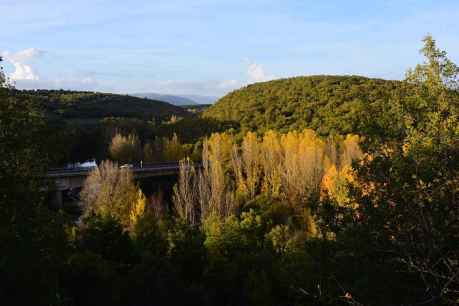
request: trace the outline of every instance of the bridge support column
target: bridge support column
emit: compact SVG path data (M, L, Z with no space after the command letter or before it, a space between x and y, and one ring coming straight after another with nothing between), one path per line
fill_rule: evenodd
M51 195L51 202L52 206L58 209L61 209L63 206L63 192L59 190L55 191L53 191Z

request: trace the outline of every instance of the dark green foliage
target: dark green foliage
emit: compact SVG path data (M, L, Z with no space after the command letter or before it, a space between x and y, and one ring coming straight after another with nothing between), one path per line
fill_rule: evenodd
M40 178L46 169L47 157L41 136L44 130L44 122L35 101L14 95L9 89L0 88L0 269L0 300L6 304L22 304L49 305L58 301L58 272L61 265L61 258L65 248L65 242L60 218L55 214L49 211L44 202L43 190L45 186Z
M87 92L79 92L59 90L45 90L19 91L13 90L11 93L22 99L33 99L38 108L42 110L46 129L42 131L42 137L49 156L49 161L53 167L64 166L68 163L83 161L94 158L99 161L109 158L108 149L112 138L117 132L124 135L135 134L139 137L142 145L151 142L157 137L172 138L176 133L182 142L191 144L212 133L229 129L238 125L207 119L202 119L182 108L163 102L121 95ZM172 116L177 118L177 122L169 122Z
M89 124L103 118L112 117L135 118L145 120L165 119L173 115L185 117L190 114L184 109L164 102L144 99L125 95L120 95L103 93L85 92L81 92L58 90L34 90L32 91L21 91L20 94L29 97L33 97L44 107L46 116L51 119L62 118L69 120L79 121L83 124Z
M181 118L186 118L192 115L184 109L164 102L144 99L123 95L87 92L81 92L58 90L41 90L21 91L13 90L11 93L22 99L33 99L38 108L42 110L46 128L41 135L47 148L52 166L63 166L67 163L82 161L94 158L101 160L108 158L107 149L113 136L117 131L125 134L136 133L143 142L156 136L154 128L174 116Z
M429 153L429 158L415 159L400 152L381 154L358 168L359 187L354 189L351 194L353 202L358 203L358 209L323 203L317 215L327 228L336 234L336 242L330 243L329 255L315 254L315 259L323 258L328 269L321 274L333 278L360 303L378 305L413 305L417 304L440 305L450 305L458 297L454 290L458 284L457 275L458 223L459 217L457 203L458 170L457 145L455 150L436 155Z
M179 139L185 143L193 143L202 138L210 136L213 133L221 132L233 129L237 129L239 126L237 123L228 121L221 121L209 118L189 117L191 118L186 118L175 123L162 125L157 127L154 131L156 135L169 138L173 136L174 133L178 135Z
M352 279L343 274L337 278L346 289L360 295L355 297L360 303L380 305L394 304L413 305L456 305L459 300L459 238L457 230L459 226L459 211L457 193L459 189L459 122L457 104L457 91L459 87L459 68L447 59L445 52L438 50L432 37L427 36L422 51L426 58L424 63L409 71L407 81L417 85L415 95L398 105L403 119L400 123L403 140L376 148L360 165L355 165L357 184L352 185L350 196L353 207L328 204L318 213L322 223L336 234L336 243L341 258L333 257L344 267L353 267L353 271L358 271ZM365 292L364 287L375 289Z
M87 251L97 254L110 261L129 263L133 261L132 246L128 234L124 231L122 226L114 218L103 218L96 216L92 216L85 220L85 225L79 234L78 247Z
M61 290L67 305L86 305L96 303L102 305L281 305L288 301L305 301L304 297L295 288L306 279L311 279L309 259L299 247L281 255L275 251L266 235L273 227L265 211L269 207L253 204L239 217L224 221L210 220L205 231L181 222L158 218L149 212L140 220L134 232L128 235L116 221L95 216L87 219L75 236L73 243L75 247L68 259L62 274Z
M63 295L64 305L70 305L74 306L85 305L121 305L121 283L120 276L116 269L116 264L105 259L98 254L87 252L74 252L69 258L67 262L66 268L62 270L61 284Z

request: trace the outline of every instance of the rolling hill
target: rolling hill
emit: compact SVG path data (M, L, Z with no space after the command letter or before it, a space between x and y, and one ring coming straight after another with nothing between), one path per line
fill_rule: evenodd
M364 134L373 130L381 130L386 126L390 125L390 116L386 116L392 100L401 98L409 92L408 86L399 81L390 81L379 79L374 79L358 76L327 76L323 75L283 79L250 85L228 94L204 112L203 117L221 120L238 122L243 130L255 130L261 132L271 129L286 131L296 129L311 128L316 130L319 134L326 135L336 133L351 133Z
M97 121L101 119L109 117L120 118L127 118L145 120L150 120L154 118L168 118L173 115L180 117L186 117L191 114L184 109L162 101L150 100L124 95L102 93L69 91L57 90L31 90L29 91L21 91L20 95L33 97L42 107L45 111L46 116L50 119L64 119L67 121Z
M55 90L31 90L29 91L15 91L14 94L21 98L34 101L43 112L46 123L46 131L43 131L43 141L49 152L50 164L54 166L63 166L70 162L82 162L91 158L95 158L100 161L109 158L108 149L112 136L118 132L125 134L133 133L139 136L142 142L151 141L155 136L159 136L156 131L163 123L167 122L174 116L190 120L196 116L183 108L160 101L154 101L130 96L102 93Z

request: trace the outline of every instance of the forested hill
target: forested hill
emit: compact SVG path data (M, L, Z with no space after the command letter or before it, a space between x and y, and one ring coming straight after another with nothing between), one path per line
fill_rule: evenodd
M372 129L384 126L389 118L382 116L392 99L398 99L406 94L408 88L401 82L367 78L359 76L324 76L297 77L254 84L235 91L222 98L205 112L205 117L239 122L243 130L256 130L260 132L270 129L283 131L295 129L313 128L320 134L325 135L331 133L351 133L364 134L366 129Z
M108 149L112 136L118 131L125 134L136 134L142 142L152 141L155 136L161 136L157 130L172 119L192 119L196 116L181 107L175 106L164 102L123 95L103 93L56 90L33 90L27 91L15 90L11 92L18 97L33 101L43 113L46 124L46 130L42 134L46 146L49 153L50 164L54 166L62 166L69 162L82 161L92 158L103 160L108 158Z
M26 96L30 96L37 100L45 111L46 115L49 119L62 119L86 122L97 121L103 118L114 117L133 118L143 120L150 120L154 118L167 118L173 115L180 117L186 117L191 114L182 108L161 101L151 100L125 95L110 94L106 93L84 92L57 90L30 90L28 91L19 91L18 94Z

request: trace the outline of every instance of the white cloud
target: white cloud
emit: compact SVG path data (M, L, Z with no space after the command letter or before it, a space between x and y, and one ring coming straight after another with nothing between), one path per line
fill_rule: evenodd
M158 80L150 81L135 89L129 88L128 92L155 92L165 94L171 94L182 95L186 94L203 95L210 95L220 97L236 89L249 84L258 82L262 82L274 79L274 75L267 73L263 65L244 59L246 72L246 76L239 80L235 79L212 80L194 81L168 80Z
M9 74L9 78L14 82L16 88L21 89L58 89L81 90L96 90L100 89L99 83L91 75L67 75L51 78L41 77L31 65L29 62L40 57L46 52L36 48L29 48L13 53L8 51L0 52L0 56L13 65L14 71Z
M18 62L12 62L15 68L14 72L10 74L10 78L14 81L23 80L38 80L39 78L38 74L34 71L30 65L28 65Z
M248 83L264 82L265 81L271 80L275 78L274 76L267 73L263 65L253 62L251 62L247 60L248 64L247 73L248 79Z
M276 78L268 73L263 65L244 58L243 75L239 78L234 79L230 78L203 80L163 80L158 76L153 80L132 80L120 85L119 80L106 79L101 82L94 77L95 73L84 73L68 72L59 76L51 76L41 75L37 73L31 63L31 61L42 56L45 52L36 48L30 48L13 53L9 52L0 52L0 56L4 57L6 61L12 64L14 70L9 75L10 79L14 82L16 87L20 89L66 89L96 91L115 92L121 93L126 92L155 92L167 94L184 94L222 96L231 91L251 83L267 81Z
M11 53L6 51L0 55L13 65L15 70L9 76L11 80L16 81L26 80L30 80L34 81L39 80L39 75L34 70L31 65L26 63L26 62L35 58L39 57L44 54L44 51L34 48L30 48L28 49L22 50L15 53Z
M35 48L28 48L30 49L25 49L12 54L8 52L4 52L6 58L12 61L23 62L40 56L46 53L42 50Z

